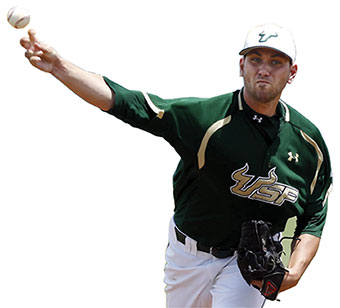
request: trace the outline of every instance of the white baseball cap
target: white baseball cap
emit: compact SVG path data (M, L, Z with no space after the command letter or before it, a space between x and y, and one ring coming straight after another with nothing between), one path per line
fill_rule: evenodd
M294 39L290 31L278 25L274 24L264 24L251 29L248 33L245 41L244 48L240 51L239 55L246 55L250 51L256 48L271 48L279 51L283 53L289 57L294 64L296 57L296 48L295 44Z

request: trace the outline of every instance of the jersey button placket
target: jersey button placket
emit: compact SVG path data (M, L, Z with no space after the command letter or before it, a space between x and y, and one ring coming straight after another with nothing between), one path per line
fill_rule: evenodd
M266 173L272 168L272 164L271 159L272 153L268 150L266 154L264 159L262 171Z
M277 152L279 144L279 140L277 137L273 142L268 148L264 159L263 168L263 172L267 173L270 170L274 167L272 160L272 157L274 157L276 152Z

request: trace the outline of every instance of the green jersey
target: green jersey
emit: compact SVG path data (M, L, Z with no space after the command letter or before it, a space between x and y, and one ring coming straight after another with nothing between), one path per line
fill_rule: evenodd
M211 98L193 98L163 99L157 96L138 91L130 91L106 78L106 82L115 93L115 106L109 113L133 126L163 138L174 148L181 158L173 178L173 189L175 204L174 220L180 230L204 245L231 248L237 247L240 235L241 224L246 220L259 219L273 223L273 232L280 232L284 230L287 220L291 217L297 216L296 234L307 233L320 237L325 223L328 194L332 183L330 161L326 145L318 129L302 115L282 101L278 104L276 116L270 118L256 113L244 103L241 90Z

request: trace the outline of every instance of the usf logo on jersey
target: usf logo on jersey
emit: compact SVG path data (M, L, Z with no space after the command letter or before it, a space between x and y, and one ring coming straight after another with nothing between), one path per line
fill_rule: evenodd
M268 173L268 177L259 177L254 180L255 176L247 174L249 167L246 162L246 165L240 169L236 170L232 175L232 179L236 182L235 185L230 188L231 193L241 197L259 201L280 206L286 201L293 203L295 203L299 195L299 191L293 187L283 184L278 182L278 177L275 172L276 167L272 168Z

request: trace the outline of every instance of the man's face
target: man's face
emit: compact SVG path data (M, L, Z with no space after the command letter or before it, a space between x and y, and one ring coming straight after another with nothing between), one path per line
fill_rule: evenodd
M279 98L287 83L291 83L297 71L297 65L291 65L289 58L282 53L270 48L259 48L251 51L244 56L240 61L240 72L244 80L244 86L247 96L249 96L255 101L261 103L267 103Z

